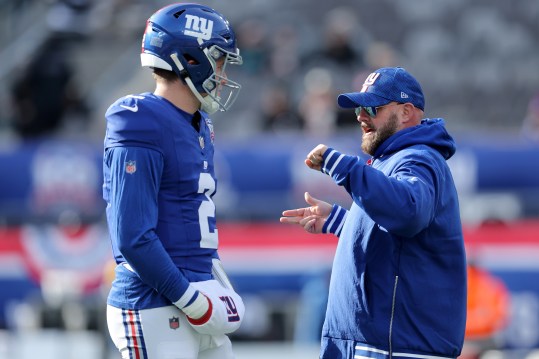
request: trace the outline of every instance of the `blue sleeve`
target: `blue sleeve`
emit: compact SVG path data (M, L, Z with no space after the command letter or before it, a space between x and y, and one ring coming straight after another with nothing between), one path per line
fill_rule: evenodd
M344 186L356 204L360 205L373 220L390 232L406 237L413 236L425 228L431 222L435 210L433 170L423 163L414 159L404 159L390 176L379 170L367 165L357 157L342 154L329 147L324 156L323 172L331 176L337 184Z
M174 303L182 296L189 286L189 282L175 265L163 246L155 231L158 221L158 192L164 164L162 154L152 149L137 147L114 147L106 150L105 155L105 161L110 170L110 191L107 209L107 214L113 246L134 270L144 283L155 289ZM117 258L119 253L114 253Z
M334 204L331 212L323 226L322 231L324 233L331 233L337 235L335 236L340 236L341 231L347 216L348 211L342 207Z

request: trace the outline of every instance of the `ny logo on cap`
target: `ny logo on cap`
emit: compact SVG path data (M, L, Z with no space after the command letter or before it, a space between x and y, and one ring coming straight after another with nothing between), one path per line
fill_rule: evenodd
M373 85L378 78L380 74L381 73L371 73L366 79L362 86L361 93L366 92L369 86Z

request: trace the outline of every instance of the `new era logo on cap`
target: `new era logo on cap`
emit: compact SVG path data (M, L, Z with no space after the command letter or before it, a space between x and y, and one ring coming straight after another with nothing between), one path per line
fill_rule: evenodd
M423 93L420 85L416 79L402 67L388 67L386 68L381 68L370 74L364 82L360 92L346 93L338 96L338 105L344 108L354 108L359 106L368 107L378 107L394 101L397 102L409 102L419 109L424 110L425 103Z

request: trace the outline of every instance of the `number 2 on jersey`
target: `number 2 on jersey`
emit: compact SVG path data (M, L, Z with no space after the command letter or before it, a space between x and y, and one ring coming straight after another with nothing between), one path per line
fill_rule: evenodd
M210 218L215 218L215 205L211 198L211 197L215 192L215 181L209 173L200 173L198 193L202 193L206 196L207 200L202 202L198 210L199 218L199 223L201 234L200 248L210 248L217 249L218 245L218 230L213 226L213 232L210 228Z

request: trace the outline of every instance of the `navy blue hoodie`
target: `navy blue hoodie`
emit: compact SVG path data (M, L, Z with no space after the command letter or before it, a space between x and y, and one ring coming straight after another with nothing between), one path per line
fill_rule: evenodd
M335 205L323 231L339 234L339 241L333 265L326 318L323 328L321 358L389 358L393 357L422 358L456 358L462 350L466 317L466 261L457 194L450 170L446 162L455 152L455 142L447 132L442 119L424 119L420 125L399 131L382 143L368 164L359 157L344 155L330 148L325 153L322 171L328 174L352 196L353 204L348 212Z

